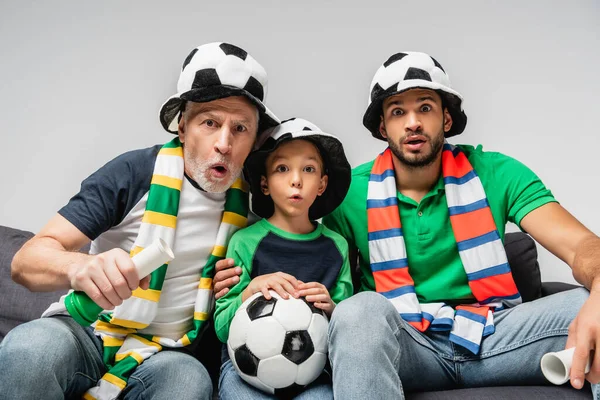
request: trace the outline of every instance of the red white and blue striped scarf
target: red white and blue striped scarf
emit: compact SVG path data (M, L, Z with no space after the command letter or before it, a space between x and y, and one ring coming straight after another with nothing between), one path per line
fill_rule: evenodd
M451 224L462 263L468 279L469 286L478 303L457 306L456 310L443 303L432 303L420 304L415 293L414 282L409 273L408 262L399 211L395 176L391 150L387 149L376 158L369 180L367 204L370 263L374 278L376 290L390 300L403 319L420 331L450 331L450 340L477 355L483 337L494 332L492 311L521 303L521 298L512 276L503 245L492 215L481 181L461 149L445 142L442 157L442 170Z

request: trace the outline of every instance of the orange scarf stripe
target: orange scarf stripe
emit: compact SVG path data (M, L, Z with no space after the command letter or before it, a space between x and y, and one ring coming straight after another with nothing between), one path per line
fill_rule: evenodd
M455 156L451 150L444 150L442 154L442 163L444 166L443 170L444 174L444 177L451 177L460 178L464 176L468 173L472 171L473 169L467 158L465 154L461 152Z
M472 239L496 230L496 226L489 206L481 209L462 214L458 214L450 216L450 219L455 237L457 242Z
M388 207L376 208L371 208L367 209L368 232L376 232L390 229L394 228L401 227L400 219L397 205L393 205Z
M493 297L507 297L512 296L518 293L518 290L514 281L511 273L509 272L503 274L491 276L477 280L471 281L469 283L471 289L476 298L480 300L484 300Z
M409 273L408 268L401 268L399 269L375 271L374 270L373 275L375 282L376 287L378 292L386 292L402 287L409 285L414 287L414 282L411 277Z

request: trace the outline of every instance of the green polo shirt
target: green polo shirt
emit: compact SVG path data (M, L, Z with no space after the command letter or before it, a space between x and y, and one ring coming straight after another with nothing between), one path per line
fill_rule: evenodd
M437 183L419 203L397 192L399 210L407 253L410 274L415 283L415 289L421 303L443 301L455 303L474 299L458 252L450 221L443 180L441 176ZM457 145L464 151L482 183L500 236L504 241L505 225L509 221L520 226L521 219L533 210L545 204L556 201L551 193L531 170L517 160L497 152L484 152L480 146ZM376 290L369 260L366 204L369 178L374 160L353 169L351 186L342 204L332 213L323 219L323 223L346 238L351 248L358 249L361 275L360 290Z

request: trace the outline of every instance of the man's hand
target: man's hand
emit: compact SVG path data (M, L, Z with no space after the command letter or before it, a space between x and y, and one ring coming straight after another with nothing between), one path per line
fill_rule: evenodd
M582 389L585 378L591 383L598 383L600 380L600 351L594 351L600 348L600 314L598 311L600 307L600 287L591 289L589 297L582 307L577 316L570 325L568 338L565 349L575 347L570 376L571 384L575 389ZM593 357L590 371L586 376L584 370L589 357Z
M234 267L234 261L231 257L217 262L215 267L216 271L213 281L213 290L215 295L215 299L218 299L222 297L228 292L230 287L238 283L240 279L239 276L242 272L241 267Z
M298 287L300 296L305 297L307 302L310 302L314 304L314 306L322 310L330 317L336 305L331 298L329 292L326 287L322 284L318 282L314 282L304 283L302 281Z
M146 290L149 286L150 276L146 277L140 281L138 272L128 253L118 248L96 255L87 256L83 263L76 263L69 266L68 276L72 289L85 292L93 301L104 309L110 310L119 305L125 300L131 297L132 291L139 287Z
M296 278L291 275L282 272L270 273L272 274L261 275L253 279L248 286L242 293L242 301L244 301L256 293L261 292L267 300L271 299L270 288L278 294L284 299L288 299L290 294L297 299L300 296L297 290L299 282Z

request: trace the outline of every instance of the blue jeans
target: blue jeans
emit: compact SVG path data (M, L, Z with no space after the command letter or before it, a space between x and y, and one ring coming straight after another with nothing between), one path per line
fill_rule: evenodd
M276 399L278 398L255 388L241 379L230 360L225 346L223 346L222 363L219 382L219 396L220 400L237 400L260 399ZM324 372L320 377L309 385L300 393L294 397L295 400L328 399L333 399L333 393L328 372Z
M9 332L0 345L0 393L8 399L49 399L80 398L89 388L94 386L106 371L102 357L103 342L94 335L90 328L83 328L69 317L52 317L39 319L20 325ZM212 399L212 383L209 375L203 365L192 356L183 352L166 350L152 356L137 367L130 377L127 385L119 397L126 399Z
M494 313L496 332L483 340L479 354L475 355L448 340L448 332L420 332L400 318L392 304L381 295L373 292L360 293L340 303L333 313L329 333L329 355L333 370L333 389L335 398L347 400L360 399L404 399L404 392L441 390L465 387L478 387L508 385L548 385L541 371L540 362L542 355L550 351L558 351L564 348L570 324L588 296L588 291L582 288L557 294ZM600 396L597 385L591 385L595 400L599 400Z

